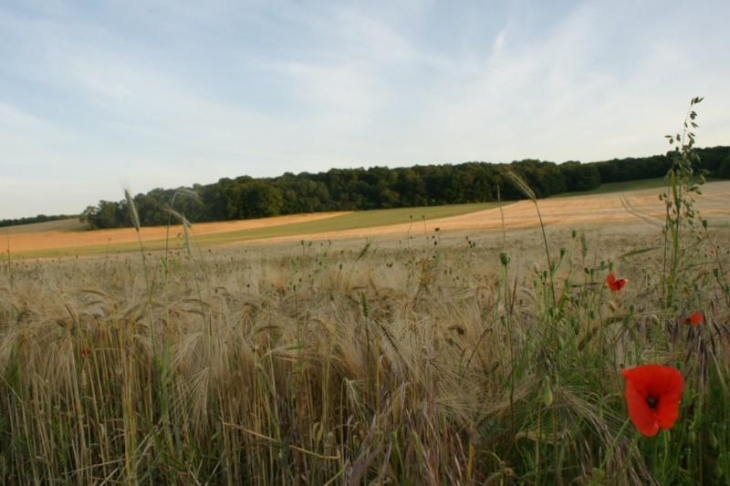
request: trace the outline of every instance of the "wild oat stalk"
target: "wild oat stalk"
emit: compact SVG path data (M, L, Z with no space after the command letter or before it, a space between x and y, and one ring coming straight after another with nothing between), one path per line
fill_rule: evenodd
M503 243L506 243L506 230L504 214L503 207L501 201L500 185L497 185L497 200L500 213L501 222L502 234Z
M666 208L665 224L663 229L664 241L664 256L663 265L664 273L663 284L665 305L671 308L675 303L678 282L682 271L682 259L684 251L682 244L684 230L697 232L696 221L701 219L695 209L693 194L700 194L699 186L704 183L704 176L700 174L696 182L693 165L699 165L699 157L694 150L695 140L694 130L700 126L695 122L698 115L694 110L694 106L702 101L703 97L696 97L691 99L689 108L684 120L682 132L674 135L666 135L668 142L674 149L672 156L672 165L667 175L668 183L667 190L660 195L660 200L665 202Z
M151 294L152 290L149 275L145 251L141 237L141 225L137 209L133 198L129 189L125 187L124 193L131 221L136 231L141 256L142 256L143 269L148 296L151 300Z
M189 240L186 225L190 226L189 222L184 215L175 210L175 202L179 194L180 195L190 197L199 201L200 197L195 191L185 188L180 188L175 191L168 207L166 208L168 212L168 219L166 231L165 246L165 259L167 262L169 249L169 233L173 217L182 222L186 245L189 254L190 253L189 244Z
M555 288L554 290L553 274L555 270L553 266L544 224L535 192L530 187L525 180L510 168L506 168L505 173L508 178L526 197L532 201L536 209L542 234L543 243L548 269L549 287L553 306L556 306Z

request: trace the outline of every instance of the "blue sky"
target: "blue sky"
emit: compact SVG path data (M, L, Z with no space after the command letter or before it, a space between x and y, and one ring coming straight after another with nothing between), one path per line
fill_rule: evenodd
M528 158L562 162L568 160L592 161L660 153L668 149L662 135L679 129L690 98L701 95L699 146L730 145L730 28L730 1L628 1L391 1L169 0L129 1L2 0L0 14L0 219L44 214L77 213L103 199L122 200L125 185L135 193L245 175L259 177L351 167L401 166L472 161L507 162Z

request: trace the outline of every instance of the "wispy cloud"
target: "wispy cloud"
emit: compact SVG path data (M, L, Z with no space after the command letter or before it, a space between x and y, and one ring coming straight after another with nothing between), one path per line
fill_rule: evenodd
M0 7L0 169L15 179L0 179L0 194L13 194L15 203L0 199L0 218L37 212L74 212L101 199L121 198L120 181L127 182L135 192L243 175L264 176L360 165L400 165L484 160L497 162L532 157L556 161L575 159L586 161L664 151L662 135L679 124L689 97L707 95L702 114L701 144L726 144L730 128L730 98L725 91L730 75L724 47L730 44L730 33L723 27L730 8L720 1L697 4L631 3L631 16L626 14L628 2L550 3L530 1L459 4L437 1L331 3L320 1L224 1L206 2L155 0L146 3L112 2L83 8L67 2L7 3ZM63 175L64 187L78 188L55 192L47 184ZM50 207L37 210L40 200Z

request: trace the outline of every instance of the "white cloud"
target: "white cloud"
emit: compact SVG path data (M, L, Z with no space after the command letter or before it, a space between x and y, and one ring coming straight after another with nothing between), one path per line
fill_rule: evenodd
M93 10L62 3L25 8L0 7L0 168L17 179L0 179L0 194L13 194L14 204L2 200L0 218L17 209L22 216L72 204L78 210L101 199L121 199L121 180L137 192L247 174L257 176L363 165L402 165L483 160L498 162L530 157L559 161L570 159L589 161L617 156L644 155L664 151L663 134L679 127L688 99L699 94L708 97L700 108L700 145L729 144L730 100L726 92L730 66L724 62L730 35L723 25L729 7L715 1L694 6L632 3L632 16L625 15L626 3L604 2L551 5L531 1L465 5L433 1L332 4L328 2L252 1L242 3L219 0L212 4L155 0L146 4L110 3ZM63 180L64 191L53 191L52 179ZM47 202L51 209L35 210L38 202ZM702 25L702 35L692 33Z

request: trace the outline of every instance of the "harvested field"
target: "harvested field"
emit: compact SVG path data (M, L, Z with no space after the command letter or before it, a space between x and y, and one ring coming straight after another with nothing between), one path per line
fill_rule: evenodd
M93 247L107 245L114 245L137 242L138 238L136 231L132 228L127 228L91 231L79 231L78 223L71 226L74 230L60 229L39 230L36 225L29 225L22 227L16 227L6 232L11 252L25 252L69 248ZM194 224L194 233L198 236L225 233L313 221L334 217L345 213L337 212L312 214L294 215L263 219ZM159 227L141 228L142 241L164 240L168 235L172 239L176 238L184 231L180 224L168 227Z
M339 229L334 221L329 230L318 229L313 231L302 230L302 224L319 221L347 214L342 212L296 215L254 220L193 224L192 233L203 246L248 244L265 241L270 244L275 241L324 240L355 238L398 238L412 234L430 233L437 229L443 234L485 232L531 228L539 225L534 205L531 201L521 201L513 204L504 205L502 209L494 208L453 217L354 229ZM644 190L539 200L540 209L545 226L603 228L608 225L639 226L654 231L662 226L665 211L663 203L658 199L659 189L644 189ZM137 243L137 233L131 228L91 231L76 231L60 228L42 230L36 225L28 225L33 231L24 230L20 226L7 231L6 247L12 253L18 254L65 249L102 248ZM697 206L703 216L711 219L714 225L724 225L730 221L730 181L707 183L702 190L703 194L697 198ZM173 241L182 235L182 226L141 228L142 242L159 242L169 237ZM296 224L299 230L289 235L261 238L253 235L246 237L244 232ZM240 241L231 234L241 235ZM232 238L220 238L227 234Z
M544 223L549 226L555 225L559 226L594 227L614 224L627 225L647 224L654 228L662 227L664 215L664 204L658 199L659 189L645 189L644 190L595 195L540 200L539 204ZM438 228L443 232L454 231L472 231L476 230L499 231L502 227L502 219L499 209L490 209L461 216L425 222L427 231L432 231ZM697 205L702 215L709 218L716 224L730 222L730 182L713 182L705 185ZM521 201L503 208L504 226L507 230L536 227L540 224L532 201ZM311 235L306 238L327 239L346 237L364 237L388 235L403 235L413 230L412 225L405 224L379 228Z

